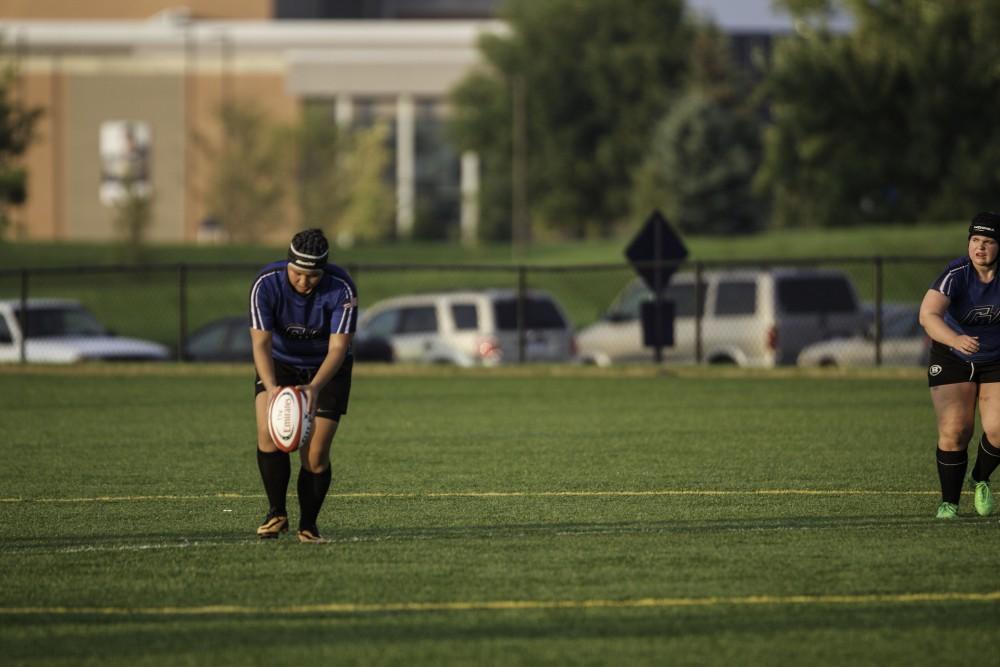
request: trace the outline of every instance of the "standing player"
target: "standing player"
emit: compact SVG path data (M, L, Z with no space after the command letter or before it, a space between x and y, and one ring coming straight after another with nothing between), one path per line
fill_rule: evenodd
M938 427L937 465L942 493L942 501L937 511L937 518L946 519L956 518L963 482L968 462L967 448L975 426L975 412L978 404L983 432L970 482L974 492L974 505L978 514L985 516L993 512L994 504L988 479L1000 462L1000 377L1000 280L998 276L998 257L1000 250L1000 214L985 212L975 215L969 228L967 256L953 260L927 291L920 308L920 322L932 340L928 371L928 379Z
M357 321L357 289L346 270L327 262L329 250L328 241L319 229L309 229L296 234L289 247L288 259L265 266L253 283L250 295L250 325L256 374L255 399L258 465L270 506L266 518L256 533L262 538L274 538L289 529L286 496L290 475L289 454L276 448L269 434L266 415L269 398L282 386L296 385L307 394L309 410L316 413L311 439L300 447L300 469L297 486L300 509L298 539L304 543L324 543L317 526L317 518L331 482L330 449L341 416L347 411L353 362L351 344Z

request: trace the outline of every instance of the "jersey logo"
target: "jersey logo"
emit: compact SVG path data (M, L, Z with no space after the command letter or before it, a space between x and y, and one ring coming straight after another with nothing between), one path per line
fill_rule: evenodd
M308 340L322 338L323 336L323 331L316 329L309 329L300 325L290 325L284 328L283 335L287 338L297 340Z
M975 326L993 324L1000 320L1000 306L988 305L970 309L962 319L960 323Z

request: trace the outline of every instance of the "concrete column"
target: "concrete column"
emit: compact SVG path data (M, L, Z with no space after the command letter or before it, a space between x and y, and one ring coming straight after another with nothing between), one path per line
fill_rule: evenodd
M353 98L348 94L337 94L335 101L335 120L338 127L349 127L353 119Z
M415 217L415 104L412 95L402 94L397 101L396 171L397 185L397 205L396 224L397 238L408 239L412 237Z
M463 246L471 247L476 245L478 241L480 174L480 160L477 152L471 151L464 151L461 157L460 179L461 201L461 216L460 221L461 241Z

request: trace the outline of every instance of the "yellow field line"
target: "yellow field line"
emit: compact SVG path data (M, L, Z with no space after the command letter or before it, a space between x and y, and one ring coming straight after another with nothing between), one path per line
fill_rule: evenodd
M409 499L420 498L521 498L544 497L652 497L693 496L720 497L743 496L882 496L936 495L939 491L923 490L817 489L776 489L720 490L674 489L666 490L570 491L463 491L441 492L349 492L328 494L332 498L388 499L397 498ZM176 501L218 499L254 499L264 497L264 494L218 493L214 494L192 495L105 496L52 498L0 497L0 503L19 503L24 502L49 503L124 502L135 501Z
M556 610L711 607L722 606L788 606L901 604L955 602L1000 602L1000 590L983 593L960 592L853 595L728 596L693 598L664 598L565 600L518 600L384 603L380 604L340 603L269 607L237 605L217 605L182 607L0 607L0 615L151 615L155 616L224 615L264 615L271 617L282 615L412 613L481 611Z

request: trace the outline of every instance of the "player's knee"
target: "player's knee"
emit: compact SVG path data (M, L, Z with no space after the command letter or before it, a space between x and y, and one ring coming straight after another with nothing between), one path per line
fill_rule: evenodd
M985 427L982 436L987 445L996 448L1000 442L1000 429Z
M938 448L944 451L960 451L966 448L972 436L972 429L964 427L957 427L953 428L942 428L939 433Z

